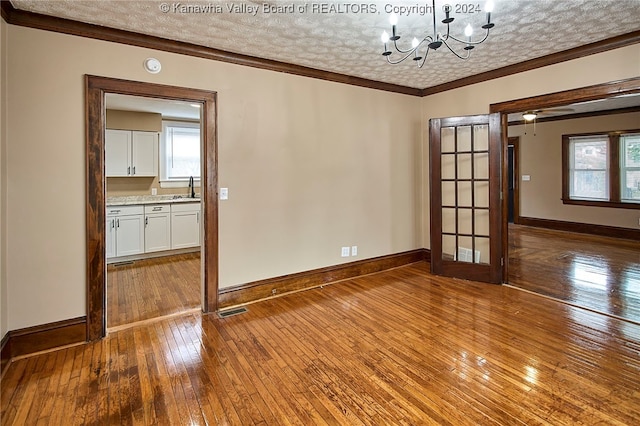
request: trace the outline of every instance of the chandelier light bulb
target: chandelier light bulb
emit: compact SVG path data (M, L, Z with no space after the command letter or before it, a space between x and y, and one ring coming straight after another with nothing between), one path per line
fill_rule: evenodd
M389 40L389 34L385 31L384 30L381 36L381 40L383 43L387 43Z
M389 16L389 21L392 26L393 26L397 25L398 21L398 16L394 13Z
M412 48L414 48L414 49L418 47L420 43L418 39L414 37L412 41Z
M464 33L466 37L471 37L473 33L473 29L471 25L470 24L466 24L468 25L465 28Z
M485 5L485 12L489 13L493 12L494 7L494 3L493 0L488 0Z

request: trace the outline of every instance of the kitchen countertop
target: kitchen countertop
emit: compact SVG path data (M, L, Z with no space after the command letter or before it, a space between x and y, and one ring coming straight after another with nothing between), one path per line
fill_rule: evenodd
M138 205L153 204L169 204L182 203L199 202L201 201L200 194L196 194L196 198L188 198L187 195L154 195L130 196L108 197L106 200L106 206Z

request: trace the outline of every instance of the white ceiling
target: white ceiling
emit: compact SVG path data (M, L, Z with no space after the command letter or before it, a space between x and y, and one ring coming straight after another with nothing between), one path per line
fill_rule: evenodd
M640 0L496 0L492 20L496 25L487 41L474 49L471 59L462 62L443 48L431 53L424 68L418 69L412 60L396 66L387 64L383 57L380 36L383 30L390 32L386 8L396 6L431 6L431 1L384 1L330 0L306 1L233 0L137 1L107 0L80 1L76 0L12 0L14 8L196 44L217 49L415 88L426 88L630 32L640 30ZM398 30L406 48L413 36L423 37L430 34L432 14L421 15L417 13L399 17ZM487 14L483 12L452 15L457 19L452 25L452 34L461 37L465 25L470 22L478 34ZM444 4L468 4L484 6L484 0L459 2L437 0L435 9L438 22L443 18L441 11ZM264 3L274 6L293 5L294 12L264 13ZM182 13L180 7L207 6L209 13ZM313 8L324 7L348 13L325 13ZM248 13L247 6L258 8L255 15ZM171 10L165 14L161 9L164 3ZM229 11L228 7L246 7L242 10ZM369 12L363 11L362 5L369 5ZM222 8L217 13L213 5Z
M200 108L196 107L191 103L154 98L125 95L119 94L107 93L105 104L107 109L155 113L162 114L163 119L167 119L200 120Z

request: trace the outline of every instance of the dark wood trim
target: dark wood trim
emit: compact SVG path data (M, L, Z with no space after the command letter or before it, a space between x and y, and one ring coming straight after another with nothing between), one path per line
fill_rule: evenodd
M220 289L219 304L220 309L232 306L244 304L284 294L329 284L339 281L386 270L422 261L430 261L430 251L426 249L419 249L411 251L352 262L278 277L261 280L237 286Z
M11 358L10 333L6 333L0 342L0 381L2 376L11 362Z
M619 209L630 209L635 210L640 209L640 203L627 203L607 201L576 200L572 199L562 198L563 204L570 205L584 206L595 207L614 208Z
M14 8L9 1L2 1L2 17L10 24L100 40L197 57L239 65L340 83L356 86L416 96L421 96L421 89L376 81L312 68L288 63L239 54L189 43L128 31L122 30L56 17L26 11Z
M203 128L203 162L204 176L202 196L205 235L203 239L204 283L205 281L203 308L204 313L217 310L218 280L218 227L217 154L216 93L210 91L108 78L88 75L85 78L86 102L86 195L87 298L87 340L92 341L102 338L106 334L105 311L106 296L105 253L105 188L104 155L105 93L114 93L190 102L203 104L205 124Z
M578 113L568 114L548 117L536 118L537 124L549 122L560 121L573 119L588 118L611 115L616 115L636 112L640 112L640 106L635 106L631 107L621 108L616 109ZM522 125L526 124L525 120L517 120L508 122L510 126L515 125Z
M1 367L3 373L13 358L71 344L80 343L86 341L86 317L80 317L26 328L11 331L3 338L1 354L2 362Z
M544 95L507 101L493 104L490 105L490 112L499 112L505 114L521 112L527 110L531 110L564 106L574 103L610 98L619 95L625 94L640 93L640 77L635 77L629 79L614 81L601 84L563 91L550 93Z
M340 83L415 96L426 96L555 64L635 44L640 42L640 31L636 31L508 66L431 87L420 89L377 81L271 60L239 54L178 41L61 18L16 9L10 2L2 0L1 5L2 18L9 24L39 29L141 47L213 60Z
M592 55L635 44L640 43L640 30L585 45L544 56L471 76L431 87L426 88L422 90L422 97L474 84L515 74Z
M636 229L616 227L601 225L571 222L547 219L543 219L526 217L521 217L521 225L578 233L602 236L623 239L627 239L635 241L640 241L640 229Z

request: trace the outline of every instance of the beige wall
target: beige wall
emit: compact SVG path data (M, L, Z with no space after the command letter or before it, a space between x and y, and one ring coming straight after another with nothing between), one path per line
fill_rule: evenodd
M8 25L0 18L0 340L4 337L9 329L8 326L8 293L7 270L7 186L8 182L7 175L7 139L6 134L7 130L6 121L7 108L6 107L7 97L6 70L7 62L6 58L7 54L7 33Z
M640 43L632 46L622 48L550 66L509 76L429 96L422 99L423 139L425 141L423 161L424 166L423 207L423 245L430 248L429 224L428 129L428 121L432 118L489 113L490 104L523 98L640 76Z
M220 202L220 282L223 287L344 262L420 248L420 213L421 122L419 98L110 43L9 25L8 89L9 105L8 153L9 169L8 219L10 223L8 265L9 330L85 315L85 183L84 74L88 74L211 90L218 92L219 185L229 188L229 200ZM153 76L143 70L142 61L152 55L163 63L162 73ZM359 245L359 257L340 258L340 246ZM56 63L56 69L41 66Z
M509 136L520 136L520 173L532 176L530 181L520 182L521 216L526 217L549 219L638 229L639 210L566 205L562 203L562 134L570 134L624 130L632 130L640 128L640 112L558 121L537 123L534 136L532 124L527 124L526 135L524 125L509 126Z

